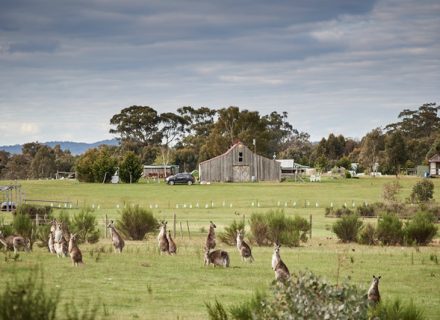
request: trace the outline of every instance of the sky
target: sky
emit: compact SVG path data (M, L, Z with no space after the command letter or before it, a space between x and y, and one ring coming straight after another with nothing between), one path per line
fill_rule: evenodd
M66 140L81 142L91 142L115 137L109 133L111 116L132 105L150 106L159 112L175 112L181 106L220 108L235 106L265 114L287 111L290 123L300 131L308 132L314 142L333 133L359 139L372 129L397 121L398 114L404 109L415 109L428 102L440 103L440 1L408 0L331 0L272 1L260 0L153 0L80 0L70 1L0 0L0 146L35 141L40 142Z

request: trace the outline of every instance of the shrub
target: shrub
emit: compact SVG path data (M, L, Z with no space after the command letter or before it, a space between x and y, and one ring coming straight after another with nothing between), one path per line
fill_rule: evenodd
M60 318L60 313L57 317L57 312L60 300L60 290L45 291L44 276L35 269L30 272L28 277L23 280L17 280L16 276L14 283L6 283L5 289L0 294L0 320L7 320L12 319L23 320L27 319L38 320L52 320ZM81 304L82 311L80 313L73 302L64 303L63 319L72 320L86 320L99 319L97 316L98 307L90 305L86 302Z
M0 230L5 237L9 236L9 235L13 234L13 226L9 224L8 225L4 223L4 217L0 217Z
M369 224L364 225L359 234L358 241L360 244L369 245L375 245L376 243L376 231L373 225Z
M146 234L158 228L159 225L157 220L154 217L151 211L146 209L141 208L137 205L133 207L129 206L121 211L121 219L117 221L117 228L128 238L134 240L143 240Z
M340 217L344 215L349 215L353 214L353 211L346 207L342 207L337 209L330 207L331 208L326 208L326 212L325 215L327 216L331 216Z
M412 192L410 196L412 202L414 203L418 203L427 202L431 200L432 200L434 191L434 185L432 181L425 179L415 184L412 190Z
M119 166L119 175L122 182L129 183L137 183L142 176L143 172L143 167L142 163L139 158L136 154L132 152L128 152Z
M377 227L377 237L379 241L386 245L391 245L402 244L403 240L403 236L402 223L396 215L387 213L387 214L382 215L379 219Z
M86 182L110 182L112 174L116 171L117 163L116 159L112 155L110 147L102 145L98 148L90 149L86 151L83 155L81 155L76 163L76 172L78 173L77 177L79 181Z
M395 182L392 182L384 184L383 189L383 199L388 202L396 202L397 200L397 196L399 192L402 187L398 181L393 181Z
M52 214L52 207L48 206L39 206L28 204L23 204L19 206L18 205L16 212L14 213L19 214L23 214L28 215L31 219L35 220L38 213L39 219L49 220L51 218Z
M29 239L30 243L30 247L32 248L34 241L34 224L29 216L24 214L16 214L13 219L12 228L13 226L14 233L20 235L25 238Z
M393 300L378 304L375 308L370 309L370 315L369 319L389 319L412 320L425 320L424 312L416 306L414 304L412 300L408 304L404 304L398 299Z
M71 222L71 227L70 232L78 234L78 242L83 242L87 241L89 243L96 243L99 239L99 231L97 228L97 223L96 218L93 214L93 210L90 208L83 208L79 213L74 215Z
M374 217L377 215L376 211L376 207L373 205L364 205L356 208L356 213L363 217Z
M294 218L285 217L284 211L272 211L272 210L264 214L253 213L250 219L251 230L253 238L258 245L269 245L277 242L287 246L299 246L300 240L307 241L307 234L310 230L310 225L305 219L298 216Z
M359 231L363 224L359 219L359 216L356 214L351 214L349 215L344 215L337 221L333 224L332 229L333 231L342 242L353 242L357 241L357 238Z
M269 232L268 227L264 214L256 214L256 213L251 215L250 221L250 225L252 237L255 242L260 246L266 245L270 245L270 243L268 239L269 237Z
M410 244L415 243L419 245L425 245L429 243L437 233L437 228L434 223L436 218L432 213L426 212L418 212L413 219L406 223L404 230L406 243Z
M218 237L222 242L227 244L231 246L236 246L237 230L241 230L245 228L245 224L243 220L242 220L238 222L235 220L230 224L232 225L225 227L225 231L220 233L219 232Z
M228 312L224 306L217 301L214 306L207 305L210 319L232 319L327 319L331 320L342 319L368 319L368 302L365 296L365 292L354 286L348 284L344 284L340 286L333 285L309 272L304 273L300 273L295 280L290 280L285 284L274 283L272 287L272 296L256 295L252 301L230 308Z
M61 211L58 216L58 220L59 222L63 222L64 225L66 230L68 230L70 233L70 230L72 226L71 217L70 219L70 214L65 211Z
M27 279L19 281L16 277L14 284L7 283L5 289L0 295L0 320L13 319L32 319L39 320L56 319L56 311L59 300L59 291L46 292L44 282L42 277L36 277L36 272L31 272Z
M50 232L50 229L51 225L49 224L41 224L36 227L35 240L35 241L39 241L38 246L40 247L44 247L48 248L48 236Z

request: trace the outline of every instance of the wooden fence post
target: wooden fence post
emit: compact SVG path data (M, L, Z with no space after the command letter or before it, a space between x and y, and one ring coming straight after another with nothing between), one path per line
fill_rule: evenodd
M177 237L176 236L176 213L174 213L173 216L173 238Z
M187 219L186 223L187 221L187 227L189 238L190 240L191 238L189 226L189 223Z
M108 217L106 213L105 218L105 227L104 225L105 229L105 237L106 239L108 235L107 231L108 232L107 228L108 222Z

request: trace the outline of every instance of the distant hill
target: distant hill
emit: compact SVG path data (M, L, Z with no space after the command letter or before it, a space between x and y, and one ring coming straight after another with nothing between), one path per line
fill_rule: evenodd
M76 142L66 141L53 141L41 143L48 146L52 148L56 146L56 145L60 145L62 150L70 150L73 155L78 155L83 153L89 149L97 147L101 145L108 145L115 146L119 144L118 139L109 139L91 143ZM4 150L12 154L20 154L22 151L22 145L16 144L17 145L5 146L0 146L0 150Z

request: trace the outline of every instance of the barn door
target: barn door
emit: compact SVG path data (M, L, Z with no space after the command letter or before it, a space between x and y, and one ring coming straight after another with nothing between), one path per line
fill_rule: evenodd
M233 181L236 182L246 182L250 181L250 167L248 166L233 166Z

